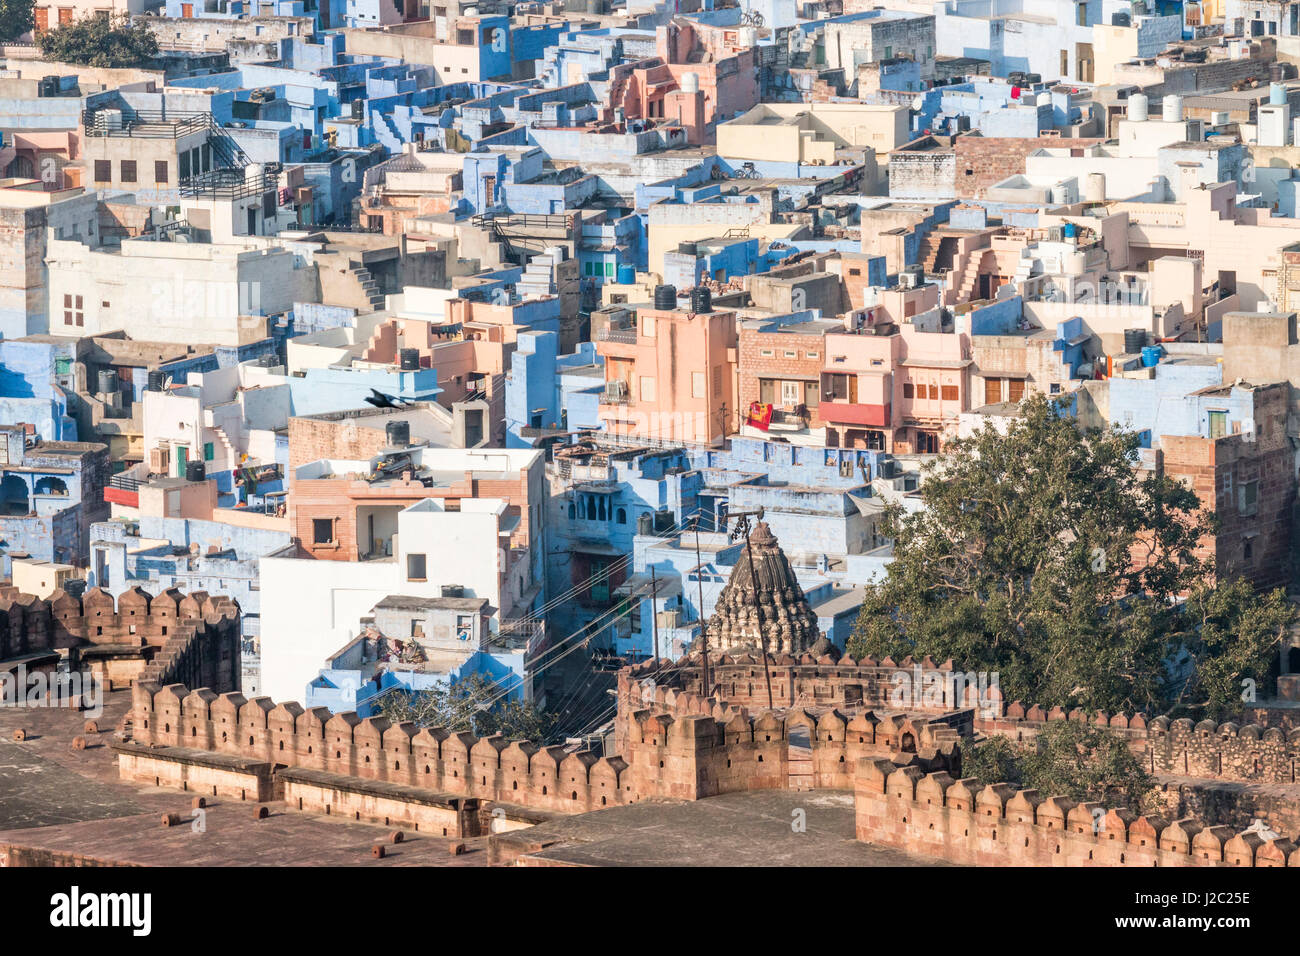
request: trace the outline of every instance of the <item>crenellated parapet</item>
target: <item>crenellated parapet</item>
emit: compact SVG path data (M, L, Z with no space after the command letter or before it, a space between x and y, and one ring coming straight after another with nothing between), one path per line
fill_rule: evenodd
M695 799L731 791L790 787L793 779L811 786L851 789L854 763L865 755L885 756L928 770L960 770L959 736L948 724L918 716L869 712L848 718L836 711L751 714L743 708L712 708L710 713L692 713L709 705L662 687L646 692L647 702L627 715L624 745L618 755L604 757L495 736L487 737L344 713L208 690L141 682L133 689L133 745L169 752L172 759L188 759L182 751L216 754L273 767L295 768L560 813L579 813L656 797Z
M899 767L891 762L869 757L857 764L855 784L856 829L859 840L968 865L1087 866L1300 866L1300 851L1290 838L1253 830L1237 832L1223 826L1208 827L1192 819L1169 821L1157 815L1140 815L1123 808L1107 809L1096 803L1077 803L1063 796L1046 797L1034 790L1018 790L1006 784L984 784L975 778L955 779L946 772L927 773L916 767Z
M1208 720L1194 722L1189 719L1170 720L1162 717L1152 721L1148 730L1147 744L1153 772L1165 774L1257 783L1294 783L1300 763L1300 729L1264 728L1254 724L1218 723Z
M0 589L0 660L45 652L56 653L76 669L88 669L110 684L124 686L137 680L188 680L228 689L239 685L239 605L227 596L171 589L154 597L136 586L116 598L100 588L91 589L78 598L60 590L43 600L10 588Z

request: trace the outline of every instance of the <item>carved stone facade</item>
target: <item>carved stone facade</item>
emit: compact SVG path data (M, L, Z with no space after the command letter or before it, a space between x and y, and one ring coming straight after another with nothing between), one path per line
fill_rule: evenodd
M752 648L772 654L800 655L811 648L820 636L816 618L784 553L766 523L759 522L749 538L749 545L742 553L719 597L715 612L708 624L708 644L711 651L726 652L739 648ZM759 628L759 610L761 610L762 635ZM751 574L751 552L754 560ZM758 592L755 600L755 579Z

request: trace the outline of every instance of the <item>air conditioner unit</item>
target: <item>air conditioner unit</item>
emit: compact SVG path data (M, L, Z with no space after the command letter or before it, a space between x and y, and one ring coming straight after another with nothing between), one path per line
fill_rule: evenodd
M120 130L123 126L123 114L121 110L115 109L106 109L98 111L95 115L95 127L99 129L112 130Z
M149 455L149 465L151 473L164 475L168 473L170 457L169 448L160 446L150 450Z

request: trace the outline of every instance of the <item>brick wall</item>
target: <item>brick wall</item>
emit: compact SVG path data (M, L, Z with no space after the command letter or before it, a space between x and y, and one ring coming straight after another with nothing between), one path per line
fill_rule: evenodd
M760 379L801 381L814 383L813 393L820 399L820 375L825 359L824 335L760 332L742 328L739 337L740 409L744 415L752 402L761 401ZM809 427L817 428L823 424L818 414L817 406L808 405ZM782 408L781 387L776 383L772 400L776 408ZM793 352L795 357L788 357L788 352Z
M996 183L1017 174L1025 174L1025 158L1035 150L1047 147L1069 147L1073 156L1082 156L1084 147L1103 141L1097 138L1065 139L1054 136L1041 136L1036 138L990 137L968 134L955 138L954 195L959 198L981 198L987 189Z

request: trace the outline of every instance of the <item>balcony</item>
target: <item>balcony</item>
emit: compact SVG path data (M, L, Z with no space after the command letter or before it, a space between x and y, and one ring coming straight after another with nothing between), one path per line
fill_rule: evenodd
M138 489L141 483L138 479L119 474L111 476L103 494L104 500L110 503L115 503L130 507L138 507L139 503Z
M606 382L601 404L629 405L631 399L629 382L622 380L613 380Z
M636 327L620 328L610 327L598 331L597 340L622 344L636 345L638 334Z
M874 405L843 402L832 402L823 400L818 408L821 419L830 424L887 428L892 426L892 409L890 404Z

